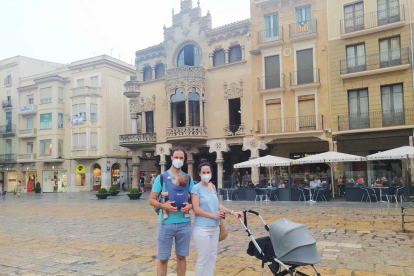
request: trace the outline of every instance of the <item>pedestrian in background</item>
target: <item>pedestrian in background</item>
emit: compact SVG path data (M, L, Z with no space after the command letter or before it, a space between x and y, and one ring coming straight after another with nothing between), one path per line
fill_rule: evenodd
M21 182L19 179L16 189L18 198L19 196L19 199L21 194L22 188Z
M117 188L117 190L120 190L120 178L118 178L116 182Z
M122 191L125 191L125 181L122 175L121 177L121 181Z

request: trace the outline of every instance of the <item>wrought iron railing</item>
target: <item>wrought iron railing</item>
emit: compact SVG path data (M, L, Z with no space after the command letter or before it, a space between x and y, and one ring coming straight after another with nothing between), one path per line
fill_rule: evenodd
M279 88L285 87L285 74L281 73L283 74L275 75L271 75L265 76L258 78L258 91L263 90Z
M194 126L185 126L187 127L182 127L168 128L167 131L167 137L170 138L175 138L191 136L192 137L206 137L208 136L208 132L206 127Z
M258 44L270 43L275 42L280 42L284 41L284 31L283 27L278 27L280 28L272 28L259 31L258 32Z
M405 16L404 5L399 6L372 12L364 14L360 16L356 16L340 20L340 28L341 34L345 34L354 32L373 28L393 23L399 22L405 20Z
M317 19L310 19L312 20L307 20L300 22L293 23L289 25L289 38L291 39L295 39L300 37L309 35L313 34L317 34L318 30Z
M2 108L11 108L13 106L12 101L13 100L3 100L2 103Z
M0 126L0 134L15 133L16 131L16 125L12 124L7 124L9 125L4 125Z
M340 75L346 74L373 70L390 67L407 64L410 64L410 50L407 46L407 48L395 49L387 51L366 55L355 57L351 57L341 60L340 61Z
M119 139L120 143L120 145L129 144L133 144L152 143L156 143L157 139L156 133L142 133L138 134L130 134L120 135Z
M30 129L20 129L18 132L19 135L36 135L37 133L37 129L32 128Z
M318 130L323 130L323 115L311 115L309 116L303 116L283 118L275 119L259 120L257 123L258 132L261 134L270 134L285 133L305 131Z
M291 86L314 83L319 83L320 81L320 72L319 68L312 68L314 69L310 69L297 71L290 73L290 86Z
M16 155L14 154L3 154L1 155L0 156L0 163L15 163L16 161Z
M28 153L30 154L19 154L17 159L20 160L35 160L36 158L36 154L32 153Z
M387 127L409 125L414 125L414 108L407 108L405 109L398 109L390 111L380 111L365 113L357 114L353 114L339 115L337 119L338 121L338 131L342 131L362 129Z

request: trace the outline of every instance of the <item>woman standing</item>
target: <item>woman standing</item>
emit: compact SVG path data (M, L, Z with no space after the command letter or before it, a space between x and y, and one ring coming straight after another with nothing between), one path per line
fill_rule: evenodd
M212 177L212 167L204 159L198 168L198 172L201 178L201 182L194 186L192 190L192 198L193 210L195 214L195 218L193 226L193 237L198 255L195 271L195 276L213 276L216 262L219 238L219 232L220 218L225 218L225 213L227 212L237 217L243 213L230 210L219 204L215 187L210 181Z

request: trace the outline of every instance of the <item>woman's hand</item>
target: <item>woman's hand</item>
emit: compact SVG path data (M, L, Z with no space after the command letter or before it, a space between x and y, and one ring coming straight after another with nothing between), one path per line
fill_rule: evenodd
M237 220L240 216L241 218L243 214L243 212L233 212L233 214L236 218Z
M219 210L218 212L214 213L211 214L211 218L214 219L220 219L225 218L225 214L224 212Z

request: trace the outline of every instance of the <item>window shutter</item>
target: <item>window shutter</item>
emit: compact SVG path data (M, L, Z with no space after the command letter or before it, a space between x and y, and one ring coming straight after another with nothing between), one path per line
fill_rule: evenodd
M98 133L96 132L91 132L90 135L90 148L93 149L97 149L98 147Z
M91 83L91 87L98 87L99 85L98 80L98 76L95 76L90 78Z
M240 45L238 45L230 48L229 55L229 63L237 62L242 60L242 56L241 49Z
M267 132L270 133L277 133L282 132L282 122L281 117L282 119L281 108L281 100L279 99L274 99L272 100L267 100L266 103L266 108L267 128Z
M52 97L52 87L48 87L40 89L40 98L43 99L47 99Z
M314 129L316 128L316 124L315 103L315 99L314 95L310 95L308 96L303 96L298 98L299 118L299 129L302 130L309 130Z

